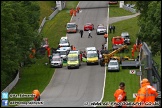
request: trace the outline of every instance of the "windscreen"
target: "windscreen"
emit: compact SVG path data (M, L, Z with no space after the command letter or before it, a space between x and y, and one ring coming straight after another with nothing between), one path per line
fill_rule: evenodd
M61 58L52 58L53 61L61 61Z
M129 39L129 36L124 36L125 39Z
M68 53L65 51L60 51L60 55L66 55Z
M98 54L96 53L90 53L88 54L87 55L88 58L98 57Z
M69 42L65 39L61 39L60 42L60 44L64 44Z
M118 65L117 62L110 62L109 65Z
M67 28L75 28L76 26L76 24L67 24Z
M103 26L99 26L98 29L104 29L104 27Z
M68 61L77 61L78 59L78 57L68 57Z

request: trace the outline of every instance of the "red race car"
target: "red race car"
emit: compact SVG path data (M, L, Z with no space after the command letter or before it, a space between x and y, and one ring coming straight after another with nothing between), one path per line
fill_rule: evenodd
M94 25L91 23L86 23L84 26L84 31L91 30L91 31L94 30Z

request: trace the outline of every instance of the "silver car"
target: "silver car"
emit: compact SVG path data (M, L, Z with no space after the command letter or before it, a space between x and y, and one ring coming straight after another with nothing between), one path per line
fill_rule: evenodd
M103 24L101 24L97 26L96 33L97 35L102 34L103 34L107 33L107 29L105 28Z
M53 56L51 62L50 66L53 67L58 67L62 68L63 66L63 59L59 56Z
M128 45L132 44L131 43L130 40L130 36L128 32L122 32L121 35L124 39L124 43Z
M108 71L118 71L119 73L120 69L120 66L118 62L118 60L110 60L108 66Z

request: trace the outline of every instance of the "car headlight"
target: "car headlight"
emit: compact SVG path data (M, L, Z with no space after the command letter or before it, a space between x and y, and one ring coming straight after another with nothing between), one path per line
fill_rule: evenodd
M114 68L117 69L117 67Z

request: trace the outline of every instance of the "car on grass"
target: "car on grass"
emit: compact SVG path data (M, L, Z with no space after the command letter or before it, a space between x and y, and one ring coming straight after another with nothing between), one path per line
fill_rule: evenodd
M67 23L66 30L67 28L67 33L76 33L78 31L78 27L76 23Z
M62 60L61 56L53 56L51 60L50 66L53 67L58 67L62 68L63 66L63 58Z
M120 69L120 66L118 60L110 60L108 64L108 69L109 73L111 71L118 71L119 73Z
M96 32L97 35L102 34L103 34L107 33L107 29L106 28L103 24L99 24L97 27Z
M132 44L131 43L130 40L130 36L128 32L122 32L121 35L124 39L124 43L128 45Z
M84 26L84 31L85 31L92 30L90 31L94 30L94 24L90 23L86 23Z
M70 47L70 43L67 37L61 37L59 44L60 47Z

